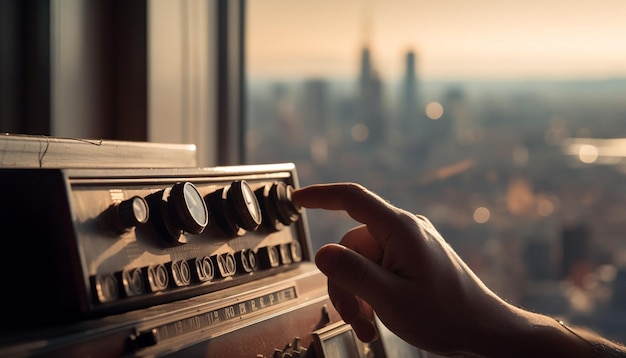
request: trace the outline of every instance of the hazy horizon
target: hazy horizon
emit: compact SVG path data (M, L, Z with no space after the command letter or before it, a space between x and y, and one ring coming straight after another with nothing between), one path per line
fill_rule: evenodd
M483 79L500 80L535 79L596 79L626 77L626 22L622 20L626 10L626 2L618 0L599 0L592 3L582 0L546 0L540 3L443 0L436 2L401 0L335 1L297 2L282 0L247 1L246 64L250 78L291 77L350 77L356 75L359 65L361 48L366 45L370 48L374 65L381 77L391 79L400 77L404 69L404 54L410 50L417 52L417 70L423 80L462 80Z

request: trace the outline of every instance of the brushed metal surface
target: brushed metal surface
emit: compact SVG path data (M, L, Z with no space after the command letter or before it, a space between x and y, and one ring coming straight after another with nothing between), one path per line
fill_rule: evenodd
M9 168L152 168L197 167L197 153L195 144L184 144L122 141L95 139L69 138L4 133L0 135L0 167Z

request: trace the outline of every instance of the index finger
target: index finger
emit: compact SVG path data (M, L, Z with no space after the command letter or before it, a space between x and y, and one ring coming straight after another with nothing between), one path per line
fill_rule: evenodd
M386 242L390 233L390 229L399 218L399 215L402 211L392 205L376 194L361 185L354 183L337 183L335 184L320 184L308 186L295 190L292 194L292 198L296 204L308 208L317 208L331 210L342 210L348 213L352 218L361 223L366 224L371 234L383 244Z

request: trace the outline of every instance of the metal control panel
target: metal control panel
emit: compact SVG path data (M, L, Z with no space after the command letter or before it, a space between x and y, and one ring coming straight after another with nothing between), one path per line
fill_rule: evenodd
M2 307L5 320L4 330L31 325L33 319L42 325L52 325L125 312L205 294L277 274L311 260L311 248L306 232L306 221L301 209L291 201L291 192L298 184L294 165L288 163L253 166L165 169L2 169L0 173L2 201L0 214L5 224L3 239L7 255L0 265L5 274L4 287L12 292L7 298L10 302ZM21 311L21 315L9 315L16 310Z

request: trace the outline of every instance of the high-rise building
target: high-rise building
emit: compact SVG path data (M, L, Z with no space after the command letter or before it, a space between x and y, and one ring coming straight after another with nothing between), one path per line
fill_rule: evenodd
M359 80L358 99L357 122L366 125L369 133L367 140L368 143L379 144L384 140L386 131L383 108L382 82L373 66L369 48L367 46L362 49L361 56L361 64Z
M360 65L359 86L362 90L371 80L373 69L370 50L366 45L361 51Z
M305 123L305 128L309 137L324 135L326 133L330 114L330 102L328 90L328 84L325 80L319 79L309 79L304 84L304 93L302 107L302 113Z
M419 114L418 79L416 69L416 55L414 51L408 51L405 56L405 70L403 79L401 85L399 97L400 103L398 114L398 129L404 131L409 131L413 127L413 123L416 121Z

